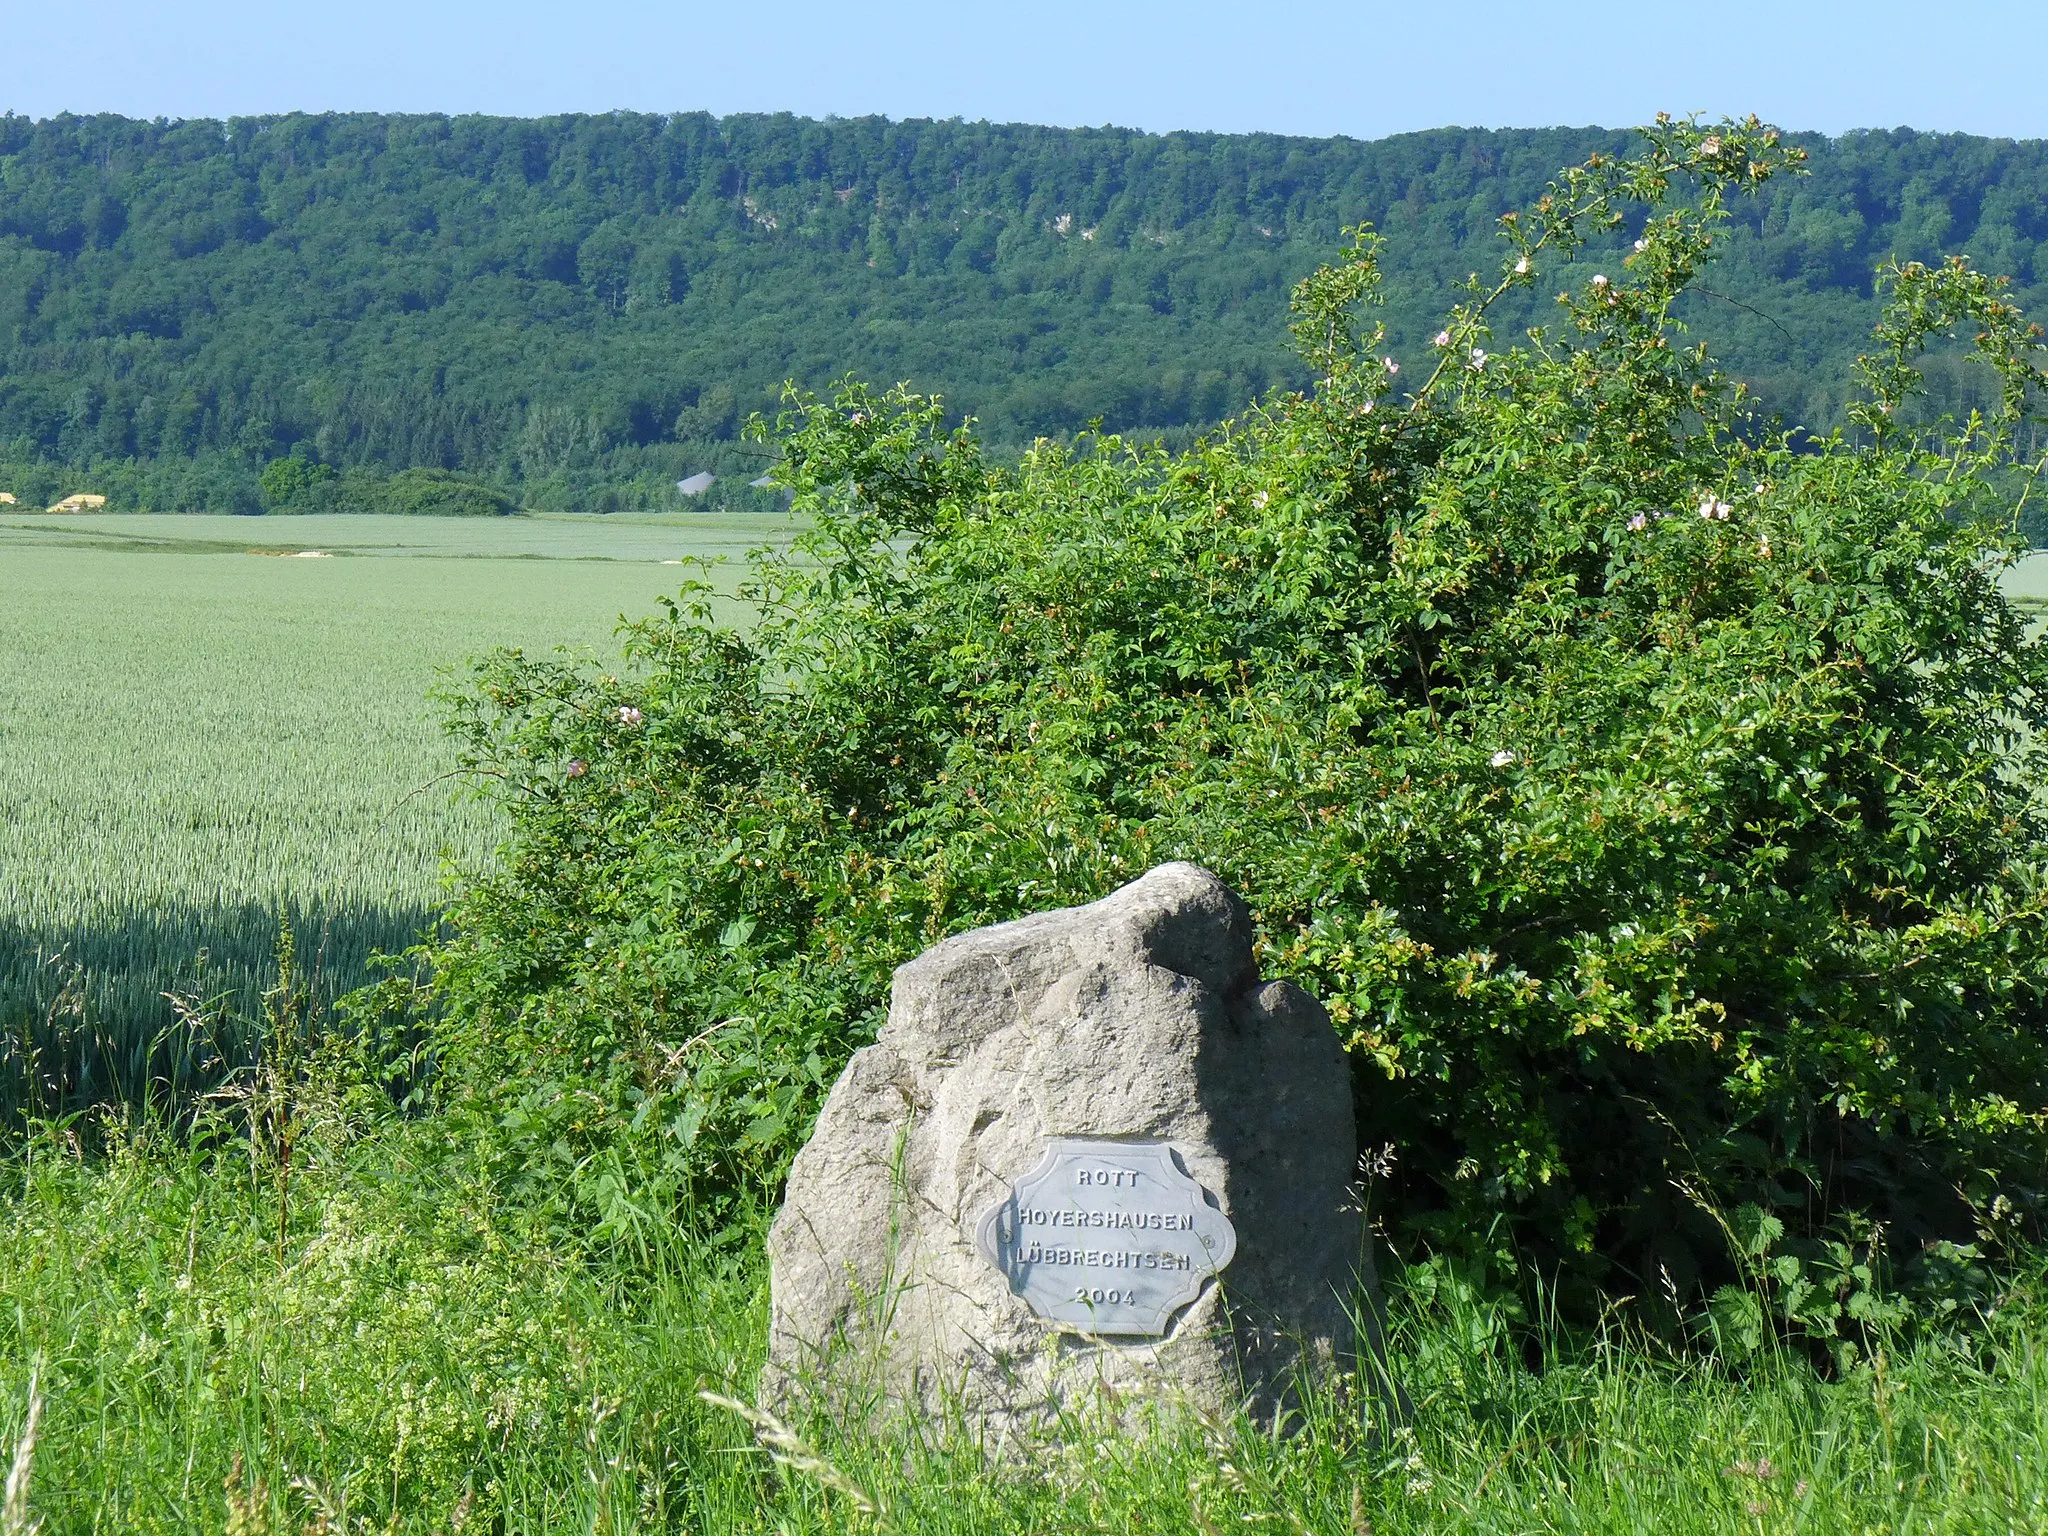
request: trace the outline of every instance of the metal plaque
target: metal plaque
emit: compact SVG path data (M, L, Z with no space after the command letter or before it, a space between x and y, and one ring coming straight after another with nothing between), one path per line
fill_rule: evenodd
M977 1246L1039 1317L1097 1334L1154 1337L1164 1334L1171 1315L1198 1295L1204 1283L1231 1262L1237 1241L1231 1222L1180 1165L1166 1142L1051 1137L1041 1164L1013 1184L1010 1195L982 1216L976 1228Z

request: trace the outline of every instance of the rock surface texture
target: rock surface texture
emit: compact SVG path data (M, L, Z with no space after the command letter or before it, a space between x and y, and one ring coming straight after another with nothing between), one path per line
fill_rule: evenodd
M1246 908L1218 878L1193 864L1171 863L1089 906L1044 913L948 939L896 971L889 1017L876 1044L857 1053L831 1092L769 1236L773 1320L763 1395L773 1402L819 1392L834 1412L858 1414L907 1406L984 1429L1030 1432L1063 1410L1176 1398L1208 1411L1272 1411L1296 1372L1331 1365L1354 1349L1353 1309L1374 1283L1353 1180L1357 1148L1348 1063L1323 1008L1293 984L1259 980ZM1039 1317L976 1242L976 1226L1046 1159L1052 1137L1164 1142L1235 1230L1235 1255L1153 1338L1099 1336Z

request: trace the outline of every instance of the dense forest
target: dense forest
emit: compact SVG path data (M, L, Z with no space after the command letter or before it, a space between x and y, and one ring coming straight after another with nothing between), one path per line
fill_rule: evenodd
M1398 356L1418 356L1460 280L1498 260L1495 219L1538 195L1557 167L1628 142L1613 130L1431 131L1371 142L944 122L619 114L546 119L302 114L221 122L0 116L0 483L26 503L73 490L110 494L115 506L243 511L373 496L408 467L490 483L470 504L605 508L678 504L675 479L708 468L731 505L764 465L738 430L791 376L815 388L849 372L940 391L1002 448L1088 423L1176 439L1305 374L1288 350L1284 314L1291 284L1334 252L1344 226L1367 220L1386 232L1390 340ZM1839 421L1846 367L1876 314L1871 271L1884 258L1963 250L2031 297L2036 243L2048 238L2048 144L1899 131L1805 139L1809 171L1741 204L1721 261L1684 315L1785 422L1821 428ZM1542 319L1544 295L1500 316L1502 335Z

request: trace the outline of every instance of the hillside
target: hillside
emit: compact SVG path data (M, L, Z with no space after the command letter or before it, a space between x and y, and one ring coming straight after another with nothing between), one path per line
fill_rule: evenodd
M289 454L344 470L436 466L491 478L536 505L672 505L676 476L711 467L732 487L760 470L734 438L790 375L816 387L848 371L943 391L1001 446L1086 424L1179 436L1302 374L1285 346L1287 291L1360 219L1387 232L1392 345L1414 356L1459 279L1496 260L1495 217L1535 196L1558 167L1627 140L1613 130L1433 131L1370 142L934 122L623 114L533 120L349 114L184 122L0 116L0 484L29 500L69 488L110 491L117 506L256 511L263 464ZM2030 289L2036 243L2048 235L2048 145L1900 131L1808 140L1811 171L1738 208L1739 227L1689 318L1788 421L1821 425L1836 419L1845 369L1875 313L1869 272L1882 258L1962 249ZM1505 314L1502 335L1536 317Z

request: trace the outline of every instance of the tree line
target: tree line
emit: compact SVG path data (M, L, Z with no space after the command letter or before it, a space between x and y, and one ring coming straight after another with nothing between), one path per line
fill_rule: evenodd
M1288 291L1362 221L1386 233L1387 346L1396 358L1425 356L1445 290L1498 259L1498 215L1533 199L1557 165L1627 145L1610 129L1438 130L1375 141L792 116L618 113L539 120L348 113L186 121L0 115L0 480L24 499L94 488L131 507L250 511L278 503L261 472L288 457L364 484L412 467L449 471L534 505L602 509L676 504L675 479L708 468L743 503L764 462L739 434L790 377L816 388L850 372L939 392L1002 450L1090 423L1180 443L1272 388L1308 382L1283 343ZM1903 131L1799 138L1810 174L1774 182L1736 214L1718 264L1680 310L1777 418L1819 432L1842 420L1841 386L1877 312L1870 276L1878 262L1967 250L1980 267L2011 273L2024 304L2048 221L2048 145ZM1523 294L1498 317L1508 339L1548 316L1550 294ZM1968 401L1968 379L1939 351L1929 365L1936 400ZM1635 231L1621 226L1590 245L1581 260L1614 259ZM317 488L338 480L290 472L270 484Z

